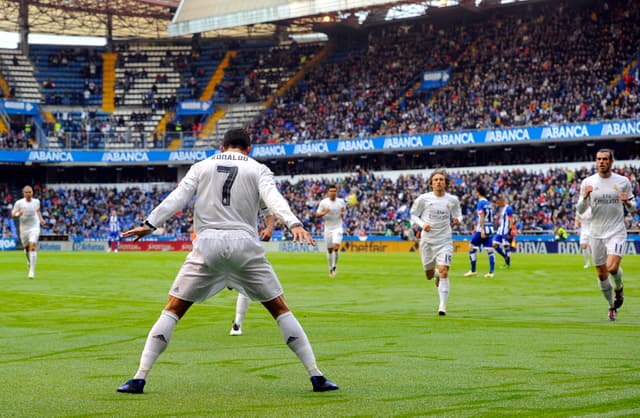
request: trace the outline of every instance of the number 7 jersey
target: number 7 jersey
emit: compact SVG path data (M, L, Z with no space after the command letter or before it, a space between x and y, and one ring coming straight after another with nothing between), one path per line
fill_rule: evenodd
M194 230L198 234L207 229L244 230L257 236L256 218L260 211L260 198L276 217L280 218L289 227L300 222L292 212L287 202L277 189L271 169L249 157L237 152L223 152L194 164L175 190L153 210L147 219L154 226L159 226L185 206L195 194L194 221Z

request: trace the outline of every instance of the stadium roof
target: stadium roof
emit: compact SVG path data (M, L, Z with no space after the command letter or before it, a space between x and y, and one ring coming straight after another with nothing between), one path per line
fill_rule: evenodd
M88 36L102 36L113 39L140 38L164 39L170 36L178 36L201 33L208 37L254 37L267 36L283 32L290 34L312 32L318 23L326 23L346 21L362 24L373 24L399 18L421 16L431 10L459 6L472 10L484 7L493 7L508 3L543 0L314 0L98 0L0 0L0 31L18 32L22 29L31 33Z
M110 27L113 38L163 38L167 36L167 28L178 6L178 0L0 0L0 31L19 32L23 27L31 33L88 36L109 36L108 29ZM25 15L27 19L20 18Z
M182 0L168 30L171 36L219 31L231 28L252 27L255 32L265 25L294 27L307 25L307 30L311 30L312 24L316 22L335 22L349 20L356 21L360 24L367 23L378 23L389 20L421 16L431 9L440 9L458 6L471 10L477 10L484 7L496 7L505 4L537 0L359 0L236 0L232 1L220 0Z

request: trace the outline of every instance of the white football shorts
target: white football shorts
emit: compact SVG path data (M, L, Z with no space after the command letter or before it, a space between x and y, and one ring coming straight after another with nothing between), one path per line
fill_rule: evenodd
M429 243L428 241L420 239L420 245L419 245L422 263L425 271L434 269L436 265L441 266L450 266L454 250L453 245L451 241L439 243Z
M326 243L328 249L335 245L339 245L341 244L344 232L342 227L336 228L331 230L325 231L324 236Z
M193 249L188 255L176 277L169 293L170 295L186 301L197 302L202 302L228 287L233 288L246 295L255 301L265 302L282 295L283 289L270 263L265 257L264 247L260 244L257 237L245 231L217 230L208 230L199 234L193 244Z
M607 255L616 255L622 257L624 252L627 237L625 232L621 234L616 234L604 239L592 238L590 243L593 263L596 266L601 266L606 264Z
M21 229L20 234L21 242L23 247L27 247L30 243L38 243L39 239L40 231L40 227L35 227L37 228L32 228L22 231Z
M580 233L579 241L580 245L584 245L585 244L590 245L591 237L590 232L586 231Z

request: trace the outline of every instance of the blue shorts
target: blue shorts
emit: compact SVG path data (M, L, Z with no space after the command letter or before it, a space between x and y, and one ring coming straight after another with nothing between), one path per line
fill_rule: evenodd
M120 236L118 232L109 232L108 239L114 241L118 241L120 237Z
M506 235L498 234L493 237L493 243L505 246L509 246L511 242L510 236Z
M483 239L480 232L475 232L472 237L471 241L471 245L474 247L478 247L479 249L482 245L486 248L492 248L492 244L493 240L491 235L487 235Z

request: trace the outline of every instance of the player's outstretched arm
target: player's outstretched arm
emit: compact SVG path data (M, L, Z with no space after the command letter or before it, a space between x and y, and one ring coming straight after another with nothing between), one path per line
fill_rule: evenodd
M135 236L134 242L135 242L152 232L153 230L152 228L145 224L142 225L137 227L136 227L125 232L121 234L121 238L127 238L133 236Z
M309 245L316 245L316 243L309 232L305 230L302 226L298 225L291 228L291 232L293 235L293 242L307 243Z

